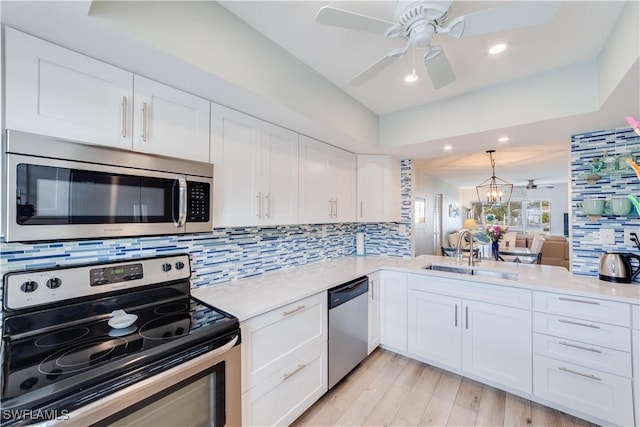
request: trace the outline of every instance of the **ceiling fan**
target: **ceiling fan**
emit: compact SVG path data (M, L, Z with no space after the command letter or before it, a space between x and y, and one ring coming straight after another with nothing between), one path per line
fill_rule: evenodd
M537 189L538 187L538 185L534 183L535 179L528 179L528 184L526 185L526 189L532 190L533 189ZM540 187L545 188L552 189L555 187L552 185L543 185Z
M390 38L399 38L405 40L404 47L395 49L385 55L350 80L348 84L354 86L360 86L392 63L402 58L410 48L425 50L422 59L434 88L438 89L447 85L455 80L455 75L441 46L432 44L433 38L439 34L447 34L454 39L479 34L497 32L517 28L542 24L550 20L560 6L560 2L518 1L456 17L450 16L450 7L453 1L430 1L401 0L397 2L393 22L326 5L320 9L316 17L318 23L356 30L375 33Z

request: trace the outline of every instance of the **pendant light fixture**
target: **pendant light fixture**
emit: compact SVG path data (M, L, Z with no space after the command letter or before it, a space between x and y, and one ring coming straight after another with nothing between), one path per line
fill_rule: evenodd
M496 150L489 150L485 152L489 154L492 170L492 176L476 187L479 202L482 203L486 202L491 205L498 205L502 203L505 198L505 203L509 203L512 193L513 185L497 177L495 173L495 161L493 158L493 154Z

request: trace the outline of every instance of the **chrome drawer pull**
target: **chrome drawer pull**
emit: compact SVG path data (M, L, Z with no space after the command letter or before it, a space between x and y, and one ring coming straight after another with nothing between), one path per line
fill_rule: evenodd
M591 374L586 374L576 371L563 367L559 367L558 369L565 372L573 374L578 375L595 380L600 381L602 381L602 379Z
M457 327L458 325L458 306L459 305L455 304L454 322L454 326Z
M282 313L284 314L282 315L287 316L294 313L304 309L306 308L306 305L301 305L289 311L286 311Z
M564 297L560 297L557 299L565 301L582 303L596 305L600 305L600 303L595 301L588 301L575 299Z
M302 365L298 365L292 372L285 374L283 374L283 380L285 380L292 376L296 373L302 369L307 365L305 364L300 364Z
M600 329L602 328L598 326L593 324L588 324L577 322L567 320L563 319L559 319L558 321L564 323L580 326L592 328L596 329Z
M127 117L126 113L127 101L127 97L123 95L122 100L122 121L121 134L124 139L126 136L126 129Z
M579 349L593 352L598 353L602 353L602 351L595 348L585 347L573 344L566 342L559 342L560 345L562 345Z

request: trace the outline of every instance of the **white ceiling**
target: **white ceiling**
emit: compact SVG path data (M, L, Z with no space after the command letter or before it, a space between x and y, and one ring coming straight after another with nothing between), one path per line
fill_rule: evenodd
M402 40L315 23L315 16L322 6L329 5L392 22L397 1L223 1L222 5L380 116L429 104L435 105L460 96L510 82L518 81L598 57L624 6L624 2L600 1L564 1L552 21L542 25L458 39L435 35L434 44L440 44L446 53L457 78L452 84L438 90L433 89L423 66L418 63L417 69L420 79L411 86L402 80L412 69L412 55L407 55L358 88L346 84L349 80L392 49L404 46ZM401 157L421 159L415 164L433 175L462 187L468 187L489 175L489 161L484 151L495 147L498 176L524 186L529 178L541 183L567 182L569 174L569 136L574 133L600 129L598 125L623 127L626 106L610 104L596 114L497 130L483 134L467 135L390 148L385 150ZM454 1L450 10L451 15L457 16L505 4L499 1ZM488 47L498 42L508 43L508 51L496 56L487 54ZM513 137L509 144L499 144L495 140L499 132ZM454 145L454 151L447 153L439 150L434 158L434 147ZM637 83L627 88L638 94Z

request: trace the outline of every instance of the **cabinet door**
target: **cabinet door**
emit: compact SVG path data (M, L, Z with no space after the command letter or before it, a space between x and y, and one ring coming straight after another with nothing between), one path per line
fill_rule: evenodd
M134 108L134 133L133 146L134 150L200 161L209 163L209 114L210 102L206 100L151 80L135 75L134 84L135 91Z
M6 27L5 78L6 128L91 143L128 149L132 148L132 132L131 111L133 99L133 74L77 53Z
M383 164L382 165L383 156L362 155L358 155L357 162L357 221L362 222L366 222L383 221L384 199L382 192L384 187Z
M330 172L331 166L331 154L328 145L301 135L299 147L300 174L299 189L299 219L302 224L313 224L333 222L333 195L331 191Z
M245 226L258 224L259 205L263 202L259 187L261 148L261 121L245 114L211 103L211 112L212 158L214 166L215 227Z
M368 354L369 354L380 345L380 278L381 272L376 272L368 275L369 282L368 301Z
M532 390L532 324L530 311L474 301L463 300L463 355L462 366L463 370L496 383L530 394Z
M409 290L408 297L408 350L410 354L457 369L461 369L462 349L461 318L462 302L459 298L413 290Z
M263 121L262 126L262 176L258 184L261 188L261 194L263 198L262 207L260 218L263 223L270 224L298 224L298 134Z
M330 178L332 186L333 212L330 221L339 223L355 221L356 175L356 159L354 154L338 149L332 149L332 162L333 166Z
M401 273L381 271L380 297L381 344L394 350L405 354L407 350L407 274Z

